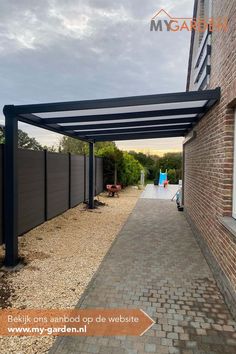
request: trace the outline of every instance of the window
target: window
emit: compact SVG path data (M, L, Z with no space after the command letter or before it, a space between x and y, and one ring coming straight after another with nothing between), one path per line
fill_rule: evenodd
M209 30L204 26L205 31L194 31L194 41L192 45L192 58L190 80L190 84L189 86L190 90L203 90L208 88L210 82L211 62L211 34ZM198 19L205 19L207 22L212 16L212 0L199 0L197 9L195 11L194 16Z

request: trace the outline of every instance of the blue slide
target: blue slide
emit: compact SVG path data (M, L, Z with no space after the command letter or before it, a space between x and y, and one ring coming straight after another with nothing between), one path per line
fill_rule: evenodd
M165 181L167 180L167 171L164 173L163 174L160 170L159 182L159 186L163 186Z

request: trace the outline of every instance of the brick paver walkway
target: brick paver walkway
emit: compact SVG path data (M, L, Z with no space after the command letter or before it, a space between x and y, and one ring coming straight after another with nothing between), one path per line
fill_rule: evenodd
M58 339L49 354L87 354L91 353L106 354L146 354L155 353L159 354L170 353L195 354L236 353L236 339L235 324L230 315L207 264L195 240L183 214L176 210L174 202L149 199L140 199L131 215L116 240L78 306L82 308L100 307L111 308L123 307L141 308L149 314L157 323L142 337L67 337Z

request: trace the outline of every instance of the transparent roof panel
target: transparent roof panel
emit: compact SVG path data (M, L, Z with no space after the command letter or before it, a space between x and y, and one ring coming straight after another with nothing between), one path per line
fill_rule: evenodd
M158 132L158 129L152 130L151 130L146 127L146 130L145 130L141 132L135 131L131 133L132 132L122 132L122 135L139 134L142 134L149 133L153 131L154 132ZM172 129L160 130L160 133L170 132L177 131L184 131L184 129L182 128L174 128ZM108 133L104 132L103 134L102 131L100 135L109 136L116 135L120 133ZM92 134L86 134L84 135L91 136L92 136ZM99 137L99 134L95 136Z
M169 127L178 128L179 126L186 125L186 129L188 124L189 125L192 123L177 123L175 124L170 124L158 125L140 126L136 126L128 127L128 129L133 129L137 128L141 129L143 128L147 130L147 129L151 129L153 128L158 129L158 127L164 127L168 128ZM93 129L88 129L91 133L96 132L100 132L98 131L104 132L108 131L108 133L110 129L115 130L119 133L120 132L127 129L127 127L120 127L116 128L117 127L113 128ZM79 132L83 133L85 131L83 130L77 130L76 128L75 132Z
M190 114L188 115L180 115L182 116L177 115L163 116L155 117L139 118L125 119L120 119L105 121L105 120L89 122L89 123L89 124L96 125L111 123L131 122L144 121L154 121L163 120L163 118L167 120L169 119L173 119L177 118L181 120L181 118L193 118L198 116L195 114ZM65 123L57 124L60 126L67 127L75 125L87 125L88 123L88 122L80 122L76 123L72 122L74 123Z
M173 109L190 108L203 107L208 102L205 100L201 100L197 101L182 102L170 103L166 103L154 105L127 106L126 107L98 109L79 110L67 111L56 112L44 113L38 113L37 116L44 118L60 117L77 116L95 115L104 114L124 113L135 112L151 111L160 110Z

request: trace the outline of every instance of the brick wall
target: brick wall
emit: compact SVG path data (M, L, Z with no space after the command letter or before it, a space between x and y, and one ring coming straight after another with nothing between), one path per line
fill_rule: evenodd
M197 137L184 146L185 159L185 188L184 201L186 214L193 228L199 242L216 277L220 287L232 312L236 317L236 236L232 235L219 221L220 216L232 216L232 199L234 131L234 107L236 107L236 0L213 0L213 17L226 16L230 19L228 33L220 33L214 32L212 36L212 49L211 64L212 68L209 88L221 87L222 95L220 102L199 122L195 129Z

